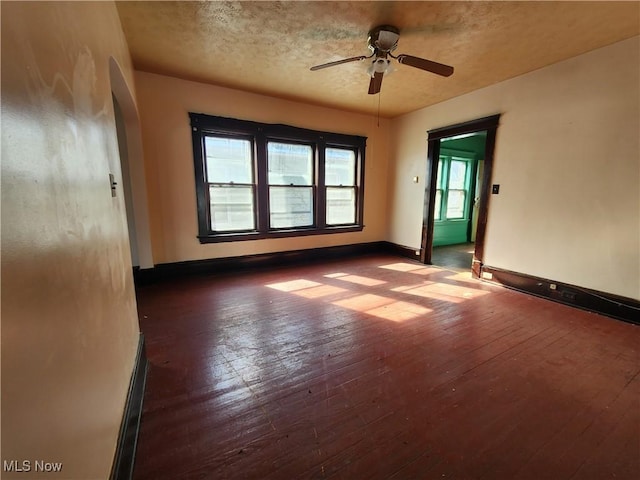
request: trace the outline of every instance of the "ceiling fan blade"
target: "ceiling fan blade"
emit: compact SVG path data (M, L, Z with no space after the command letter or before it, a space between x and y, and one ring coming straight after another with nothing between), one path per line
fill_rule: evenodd
M410 55L402 54L396 57L399 63L407 65L427 71L443 76L447 77L453 74L454 68L450 66L439 63Z
M312 71L314 71L334 66L346 63L357 61L361 61L370 57L364 56L357 56L336 61L330 62L323 64L314 66L309 69Z
M383 72L375 72L374 76L371 78L368 93L371 94L376 94L380 92L381 88L381 86L384 74Z

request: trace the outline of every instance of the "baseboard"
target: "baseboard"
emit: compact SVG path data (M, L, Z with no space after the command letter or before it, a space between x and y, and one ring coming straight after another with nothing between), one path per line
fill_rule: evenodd
M327 247L260 254L160 264L151 269L140 269L134 270L134 277L136 285L140 286L168 279L174 279L180 277L219 274L259 268L270 268L325 261L371 254L392 254L420 261L420 250L385 241L364 243Z
M142 269L134 273L135 282L138 286L159 281L187 276L193 276L219 274L266 267L270 268L300 264L305 264L371 254L389 253L389 247L386 241L373 242L289 251L221 258L158 264L152 269Z
M128 480L132 478L141 417L148 365L145 348L144 336L140 334L137 353L120 430L117 447L110 477L111 480Z
M413 260L420 261L420 249L408 247L390 242L382 242L385 244L385 248L387 252L411 259Z
M486 281L494 282L513 289L593 312L640 325L640 301L632 299L543 278L484 265L481 271L481 278Z

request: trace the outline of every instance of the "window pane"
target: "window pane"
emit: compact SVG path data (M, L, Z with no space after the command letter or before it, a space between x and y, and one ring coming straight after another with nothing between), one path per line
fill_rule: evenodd
M327 148L325 151L325 184L336 186L355 186L355 167L356 161L354 152L350 150L333 148Z
M312 188L296 187L269 187L270 225L271 228L288 228L295 227L310 226L314 224L313 213L313 195Z
M445 161L444 157L440 157L438 164L437 172L436 183L437 188L442 188L443 179L442 176L443 165Z
M465 184L466 176L467 162L463 161L456 160L452 160L450 165L449 178L449 189L465 189Z
M356 212L355 205L355 188L335 188L328 187L326 190L326 223L329 225L354 224L356 220L355 216Z
M214 231L228 231L251 230L255 230L254 220L253 191L253 187L235 186L216 186L210 185L209 189L210 195L211 223L211 229Z
M438 189L439 190L436 190L435 200L434 215L435 220L441 220L442 197L442 190Z
M447 219L455 219L464 217L466 193L465 190L449 190L447 196L447 210L446 215Z
M207 136L205 139L205 151L206 157L207 179L208 183L240 183L249 184L253 183L252 160L252 150L250 140Z
M313 185L313 152L311 147L307 145L288 144L284 143L268 142L268 182L272 185Z

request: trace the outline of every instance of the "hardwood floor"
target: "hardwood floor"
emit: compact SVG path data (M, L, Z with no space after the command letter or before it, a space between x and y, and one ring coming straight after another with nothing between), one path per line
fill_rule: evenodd
M458 271L469 271L471 268L475 245L472 243L466 243L462 244L450 245L445 246L433 247L431 261L433 265L439 266Z
M150 365L134 479L295 479L299 478L366 479L640 479L640 424L639 327L470 279L470 275L427 266L397 257L380 255L293 268L177 280L139 288L138 295L141 328L146 337Z

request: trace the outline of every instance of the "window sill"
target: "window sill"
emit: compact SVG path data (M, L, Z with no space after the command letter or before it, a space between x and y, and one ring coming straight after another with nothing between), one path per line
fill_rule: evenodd
M323 229L312 229L277 230L266 232L246 232L204 235L199 235L198 238L201 244L231 242L269 239L278 238L296 237L342 233L358 232L363 230L364 225L348 225L346 226L327 227Z
M465 218L457 218L455 219L435 220L434 221L435 224L444 223L456 223L467 222L471 219Z

